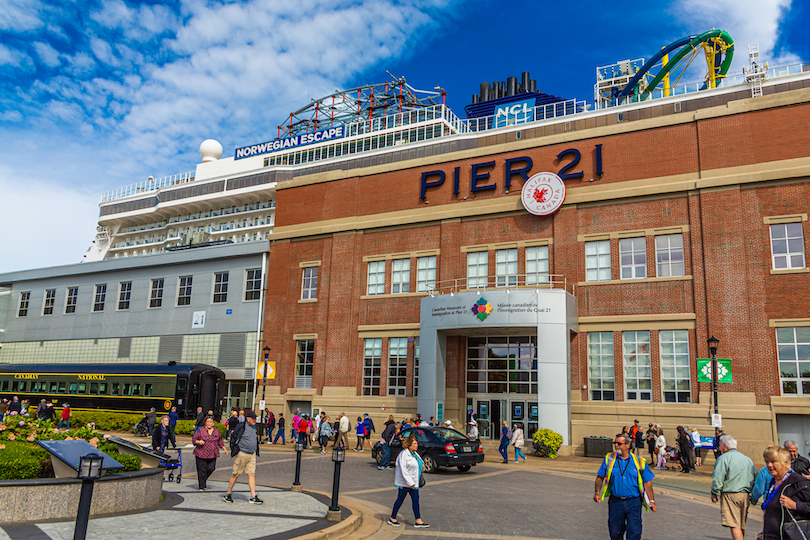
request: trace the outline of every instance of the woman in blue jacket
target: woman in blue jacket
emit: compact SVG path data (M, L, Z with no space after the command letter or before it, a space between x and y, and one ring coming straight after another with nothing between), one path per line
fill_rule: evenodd
M508 456L507 452L509 445L511 441L511 434L506 421L502 421L499 451L503 458L503 463L508 463Z

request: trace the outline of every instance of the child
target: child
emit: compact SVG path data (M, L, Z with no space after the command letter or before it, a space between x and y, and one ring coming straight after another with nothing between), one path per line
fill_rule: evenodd
M362 417L357 417L356 432L357 440L357 444L353 451L363 452L364 450L363 445L366 431L365 430L365 425L363 421Z

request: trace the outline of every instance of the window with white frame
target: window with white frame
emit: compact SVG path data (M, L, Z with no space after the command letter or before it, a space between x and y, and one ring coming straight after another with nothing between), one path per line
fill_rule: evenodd
M214 274L214 286L213 303L226 303L227 301L229 276L229 272L219 272Z
M103 311L106 299L106 292L107 284L97 284L95 287L95 293L93 307L93 312L99 312Z
M620 273L621 279L631 279L646 278L646 241L645 237L639 237L635 238L624 238L619 240L620 260Z
M316 266L303 268L302 281L302 289L301 300L315 300L317 297L318 269L317 265Z
M192 292L193 280L193 276L180 276L178 284L178 292L177 305L180 306L190 305Z
M435 288L437 260L436 256L426 256L417 258L417 292L426 292L431 289Z
M45 293L43 308L43 315L52 315L54 310L55 301L56 289L47 289Z
M480 252L469 252L467 255L467 289L484 288L487 286L488 266L488 252L482 251Z
M131 293L132 287L132 282L120 282L119 287L119 293L118 310L128 310L130 306Z
M613 332L594 332L587 334L588 346L588 361L590 397L591 401L615 401L615 380Z
M380 295L384 294L385 274L385 261L372 261L368 263L367 282L367 295Z
M496 250L496 287L513 287L517 285L518 257L517 248Z
M246 301L259 300L261 295L261 269L247 269L245 277L245 295L244 300Z
M586 281L607 281L611 280L610 240L601 240L599 241L591 241L585 243L586 268Z
M410 259L397 259L392 261L392 279L391 290L392 294L400 294L409 292L410 276Z
M535 285L548 283L549 279L549 247L547 246L541 246L527 247L525 251L526 261L525 265L526 269L526 285Z
M151 279L150 297L149 306L151 308L157 308L162 307L162 303L164 286L164 280L162 277L157 279Z
M687 330L661 330L659 334L659 345L661 360L662 393L664 402L675 403L691 403L691 395L690 363L689 344L689 334Z
M803 230L802 223L786 223L784 224L776 224L770 225L771 249L772 255L773 269L777 270L784 269L797 269L806 268L805 260Z
M18 317L26 317L28 313L28 310L30 302L30 291L26 292L21 292L20 294L18 310Z
M70 314L75 313L78 299L78 287L68 287L67 290L65 309L65 314Z
M419 370L420 346L420 339L418 336L414 338L414 357L413 380L413 393L414 397L418 397Z
M685 276L685 270L683 236L681 233L668 235L660 235L655 237L656 255L657 277L666 277Z
M402 338L389 338L388 386L388 395L397 396L406 396L407 366L407 338Z
M312 379L314 360L314 346L315 340L298 340L296 344L296 350L295 381L294 379L295 388L312 388Z
M380 396L381 364L382 338L366 338L364 342L363 390L363 395L370 396Z
M650 345L650 331L624 331L623 336L623 349L625 396L627 401L652 401L652 375Z
M791 395L810 396L810 327L776 328L777 351L782 391L782 395Z

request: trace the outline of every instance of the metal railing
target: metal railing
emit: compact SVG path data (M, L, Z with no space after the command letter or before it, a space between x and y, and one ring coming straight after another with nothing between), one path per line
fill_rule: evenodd
M127 197L132 195L154 191L164 187L190 182L194 180L196 172L192 171L190 172L182 173L159 178L154 178L114 190L103 193L101 203L108 202Z
M569 282L565 276L545 273L531 273L527 274L515 274L460 278L438 281L432 284L428 283L427 291L431 296L439 294L452 294L460 292L495 290L500 291L519 289L534 289L538 291L546 289L562 289L571 294L575 294L575 282Z

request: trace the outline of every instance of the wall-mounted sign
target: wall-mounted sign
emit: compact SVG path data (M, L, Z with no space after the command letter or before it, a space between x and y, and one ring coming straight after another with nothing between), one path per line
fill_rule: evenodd
M229 308L230 309L226 309L226 315L231 315L233 312L233 310Z
M524 100L500 105L495 108L494 122L496 127L501 127L534 121L534 112L536 104L536 99L532 98Z
M524 208L533 215L542 216L547 216L557 212L564 202L566 190L564 182L556 174L549 172L542 172L534 175L524 183L521 193L521 198Z
M345 135L345 126L338 126L331 128L280 139L259 144L243 147L237 147L235 151L235 160L296 147L334 139L341 138Z
M731 359L725 359L717 358L717 365L718 383L732 383ZM698 358L697 362L698 373L697 382L712 382L712 364L711 359L705 358Z
M192 324L192 328L201 329L205 327L205 323L206 311L197 311L193 313Z

